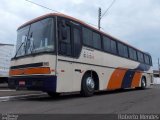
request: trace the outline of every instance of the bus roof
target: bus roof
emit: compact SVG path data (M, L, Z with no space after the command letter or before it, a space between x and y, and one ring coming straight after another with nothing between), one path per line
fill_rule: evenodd
M104 32L99 30L99 29L96 28L90 25L89 25L86 23L80 20L70 16L64 14L54 13L51 13L44 15L36 18L30 21L25 23L18 28L17 30L18 30L28 25L38 21L45 18L50 17L56 17L54 16L62 17L72 20L81 24L96 31L109 37L126 45L133 48L134 49L135 49L146 54L146 52L143 52L143 51L136 48L123 41L122 41L119 39L110 35L110 34ZM150 55L149 53L148 55Z

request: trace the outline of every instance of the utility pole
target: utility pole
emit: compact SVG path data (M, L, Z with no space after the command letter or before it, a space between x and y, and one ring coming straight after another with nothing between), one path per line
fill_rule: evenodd
M98 11L98 28L100 31L101 27L101 8L99 8Z
M101 27L101 20L109 10L113 5L116 1L117 0L113 0L112 2L105 12L101 15L101 8L99 6L98 13L98 28L100 31Z
M160 59L158 57L158 66L159 78L160 76Z

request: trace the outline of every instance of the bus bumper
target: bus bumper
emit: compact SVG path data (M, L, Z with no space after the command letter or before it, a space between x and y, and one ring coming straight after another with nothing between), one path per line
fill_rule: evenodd
M35 90L47 92L56 92L57 77L55 76L19 76L17 77L10 77L8 80L8 85L10 89L23 90Z

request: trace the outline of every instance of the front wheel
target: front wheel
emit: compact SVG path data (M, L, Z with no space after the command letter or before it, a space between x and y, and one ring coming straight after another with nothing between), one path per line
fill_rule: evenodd
M90 74L85 74L82 80L81 91L81 95L85 97L89 97L93 95L95 90L95 82L93 78L93 76L92 78Z

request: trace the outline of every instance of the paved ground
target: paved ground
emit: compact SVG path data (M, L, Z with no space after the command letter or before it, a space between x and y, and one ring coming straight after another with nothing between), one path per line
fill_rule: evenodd
M96 95L92 97L86 98L82 97L79 95L73 95L61 96L55 99L56 98L50 98L47 94L39 92L28 92L20 91L22 92L10 91L0 91L0 113L20 113L29 114L29 113L33 114L40 113L40 114L44 113L48 114L53 113L79 113L77 114L83 113L87 114L94 113L94 114L99 113L159 113L160 111L160 85L157 85L152 87L145 90L126 90L120 91L104 92L96 93Z
M17 96L22 95L35 94L40 94L43 92L31 91L19 91L8 89L8 86L5 82L4 84L0 84L0 97L9 96Z

